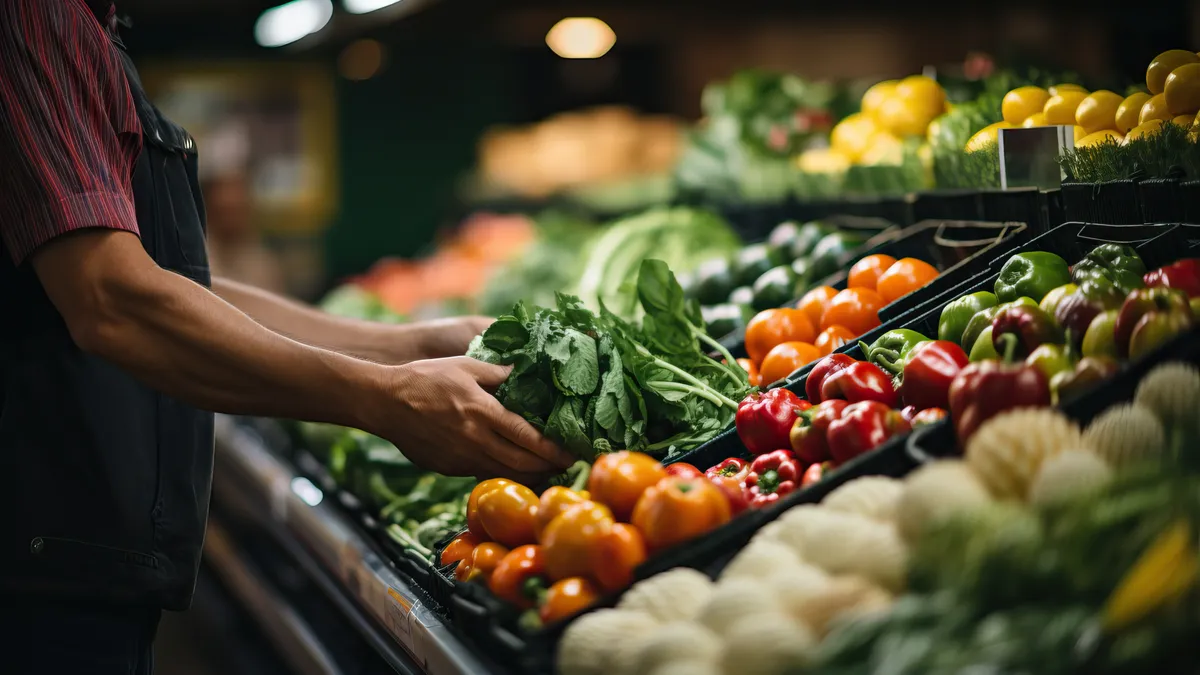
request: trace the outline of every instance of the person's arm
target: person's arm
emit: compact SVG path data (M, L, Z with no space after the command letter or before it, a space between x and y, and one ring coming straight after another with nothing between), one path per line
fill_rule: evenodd
M82 3L65 0L5 0L0 3L0 73L0 181L0 240L15 266L30 265L80 350L115 363L148 385L194 405L219 412L281 416L355 426L391 440L415 462L433 470L456 475L505 475L528 481L571 463L569 458L520 417L504 409L483 387L498 386L507 370L465 358L425 361L403 366L383 366L302 344L270 331L205 288L156 265L138 240L130 177L139 150L137 117L116 52Z
M306 344L381 363L400 364L415 360L463 355L471 339L490 324L491 320L484 317L462 317L398 325L384 324L336 317L270 292L228 279L218 277L213 280L213 292L267 328Z

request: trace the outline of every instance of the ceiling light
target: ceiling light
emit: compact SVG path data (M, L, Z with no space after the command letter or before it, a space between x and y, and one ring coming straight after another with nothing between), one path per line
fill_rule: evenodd
M329 21L333 13L332 0L294 0L285 4L264 11L255 24L255 37L258 44L264 47L278 47L295 42L323 28Z
M363 14L378 10L391 5L396 4L402 0L342 0L346 11L355 14Z
M615 32L602 20L591 17L569 17L561 20L551 28L546 37L546 43L555 54L565 59L592 59L601 57L612 48L616 40Z

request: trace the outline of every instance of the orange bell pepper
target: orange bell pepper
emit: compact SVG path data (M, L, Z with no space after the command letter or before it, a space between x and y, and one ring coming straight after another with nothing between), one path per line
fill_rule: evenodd
M552 585L547 592L539 610L539 617L543 623L548 624L572 616L594 604L599 599L599 592L588 579L577 577L570 577L559 581Z
M704 476L692 478L668 477L646 491L638 502L633 515L633 525L641 531L648 547L652 551L660 550L693 538L712 530L730 520L731 512L729 502L722 492Z
M461 560L455 570L455 578L462 582L479 581L487 582L490 578L502 559L509 553L509 549L500 544L493 542L486 542L480 544L473 549L470 556Z
M547 489L541 495L537 509L537 530L540 542L542 534L552 520L570 508L590 500L590 493L584 489L590 477L591 465L582 461L577 463L578 473L570 486L554 486Z
M627 587L634 581L634 570L647 559L646 545L641 532L631 524L615 523L608 537L604 539L594 565L592 577L597 581L602 590L609 592L617 591Z
M489 589L498 597L523 609L528 609L534 607L546 590L545 569L543 551L539 545L524 545L512 550L497 565L488 582Z
M587 486L593 499L609 507L617 521L628 522L639 499L645 491L666 476L665 468L650 456L640 453L625 451L604 454L595 460Z
M481 496L506 485L515 484L510 479L496 478L482 481L475 486L469 496L466 511L466 518L468 530L481 542L492 538L483 526L479 518L478 500Z
M509 547L513 547L535 543L537 539L537 515L538 497L531 489L519 484L511 483L506 485L496 487L481 494L477 501L479 523L488 534L490 539Z
M443 550L440 557L440 564L443 566L458 562L470 556L471 552L480 542L473 534L468 531L460 534L450 541Z
M611 512L606 506L589 501L574 507L556 517L547 527L543 534L542 543L547 573L552 580L556 581L569 577L591 577L600 555L612 534L615 523Z

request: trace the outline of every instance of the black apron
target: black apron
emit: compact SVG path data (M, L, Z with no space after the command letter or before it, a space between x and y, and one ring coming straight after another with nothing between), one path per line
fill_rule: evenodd
M16 268L7 253L0 251L0 317L0 481L0 600L50 597L185 610L190 603L199 566L210 494L213 454L213 416L147 387L111 363L80 351L28 263ZM113 32L107 29L121 55L142 126L143 145L132 180L137 220L143 247L159 266L206 286L211 285L205 243L204 210L197 181L195 141L181 128L168 120L148 101L134 67Z

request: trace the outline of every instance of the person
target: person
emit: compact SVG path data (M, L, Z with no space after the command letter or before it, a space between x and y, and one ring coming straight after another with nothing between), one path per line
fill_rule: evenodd
M536 480L569 465L570 458L486 392L506 378L506 370L459 356L487 320L473 318L397 327L340 320L243 284L210 278L204 243L204 210L196 179L197 153L193 139L151 105L120 42L112 2L96 0L3 0L0 4L0 388L0 550L0 651L4 673L150 673L151 646L161 610L183 610L190 604L200 561L213 457L213 412L310 420L360 428L392 441L415 462L438 473Z

